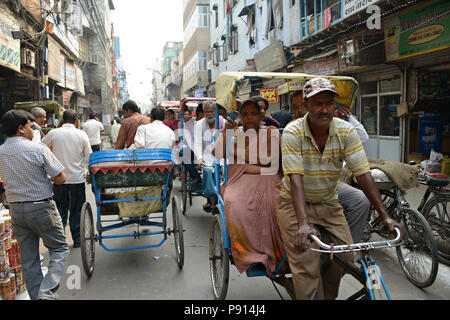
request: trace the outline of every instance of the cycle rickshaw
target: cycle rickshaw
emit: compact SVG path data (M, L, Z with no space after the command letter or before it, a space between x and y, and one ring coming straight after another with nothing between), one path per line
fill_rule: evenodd
M207 177L211 178L212 174L209 167L206 169L204 183L201 187L193 185L191 177L186 169L185 165L181 165L181 211L183 215L185 215L188 207L188 197L189 199L189 205L192 205L192 198L195 196L201 196L206 198L215 197L214 192L208 192L204 189L214 190L212 183L212 179L208 179ZM215 101L215 98L203 98L185 97L180 102L180 151L187 145L186 138L184 112L186 110L196 108L201 103L208 101ZM218 110L216 113L216 122L218 125ZM189 137L192 141L193 141L193 137Z
M96 241L108 252L113 252L161 247L172 234L174 238L176 258L179 269L182 269L184 262L183 224L178 209L178 199L172 192L173 164L172 150L164 149L150 149L148 150L120 150L95 152L91 155L89 161L89 171L97 207L97 217L95 226L92 210L89 202L84 203L81 213L80 236L81 253L83 265L86 274L89 278L94 270L95 246ZM145 245L114 248L107 247L103 241L108 240L126 238L138 239L155 237L157 242ZM106 234L118 229L134 225L135 232ZM167 207L171 203L172 219L172 228L168 228L167 217ZM150 228L141 230L141 227Z
M316 242L321 249L319 251L324 253L321 259L322 263L333 256L335 260L346 272L361 282L362 288L350 297L349 300L364 299L376 299L375 291L382 298L390 298L389 292L378 267L369 254L371 250L394 247L400 244L400 231L396 229L397 233L396 239L339 246L327 245L315 236L309 237L312 241ZM229 274L229 265L234 263L224 209L224 202L220 190L221 185L219 174L215 174L215 181L218 203L216 207L218 212L214 217L210 230L209 247L210 274L214 298L220 300L225 299L228 290ZM248 81L262 82L260 80L280 79L295 83L296 87L302 87L309 79L319 77L305 74L282 73L232 72L221 73L216 82L217 105L221 105L234 116L236 109L236 98L239 94L239 86ZM323 77L330 79L334 84L339 95L335 102L345 106L353 105L358 89L358 83L351 77ZM246 271L247 277L269 277L263 263L257 263L250 266ZM289 275L289 270L283 275L279 273L288 263L286 255L269 279L273 281L280 276ZM361 257L356 264L342 254L346 252L361 252ZM229 141L226 141L226 155L229 155L231 140L231 135L227 135ZM228 171L225 156L224 182L228 182ZM215 165L216 173L220 170L218 159L215 159Z

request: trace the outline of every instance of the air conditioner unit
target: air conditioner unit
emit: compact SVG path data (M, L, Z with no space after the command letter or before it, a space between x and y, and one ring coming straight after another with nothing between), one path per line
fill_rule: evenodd
M35 54L31 49L25 48L21 48L21 65L28 67L34 68L36 67L35 60Z
M29 49L27 49L27 66L34 68L36 67L35 58L35 52Z
M99 58L98 54L93 54L92 52L89 56L89 63L97 65L99 64Z

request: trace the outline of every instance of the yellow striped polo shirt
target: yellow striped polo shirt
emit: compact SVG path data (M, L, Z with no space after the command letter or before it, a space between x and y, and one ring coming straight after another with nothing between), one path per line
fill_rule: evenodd
M285 129L282 138L282 162L284 174L283 184L281 194L283 198L291 199L290 184L290 180L288 176L292 174L299 174L303 176L306 201L310 203L334 203L338 201L337 188L337 183L343 167L344 159L353 174L357 177L370 171L366 155L359 137L354 127L349 123L338 118L335 118L330 122L329 137L322 155L313 137L308 124L309 115L307 114L304 118L291 122Z

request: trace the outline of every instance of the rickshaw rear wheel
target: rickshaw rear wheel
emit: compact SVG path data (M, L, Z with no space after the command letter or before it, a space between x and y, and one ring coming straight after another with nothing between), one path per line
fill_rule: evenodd
M80 245L82 261L85 272L89 279L92 275L94 270L95 248L94 221L91 207L89 203L85 202L83 205L81 212L80 227Z
M209 246L210 272L212 287L215 300L224 300L227 294L229 279L229 254L228 250L224 248L223 237L223 226L219 215L215 215L210 229Z
M180 270L183 268L184 262L184 244L183 231L184 233L183 227L182 218L178 209L177 204L177 200L175 196L172 199L172 209L173 227L173 231L176 255L177 262Z

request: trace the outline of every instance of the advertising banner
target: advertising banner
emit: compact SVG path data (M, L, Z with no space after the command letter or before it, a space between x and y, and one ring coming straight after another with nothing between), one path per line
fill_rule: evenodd
M279 100L277 92L277 88L263 88L261 89L260 90L260 96L266 99L270 104L279 102Z
M0 65L6 67L15 71L20 72L20 40L15 40L12 36L11 31L16 31L20 30L20 28L13 19L1 11L0 12Z
M446 0L439 0L435 1L429 1L411 10L407 10L384 22L384 26L386 43L386 60L391 61L450 47L450 2Z
M434 113L425 113L420 117L419 124L419 153L428 153L432 150L439 152L441 151L441 142L442 120L440 114Z

